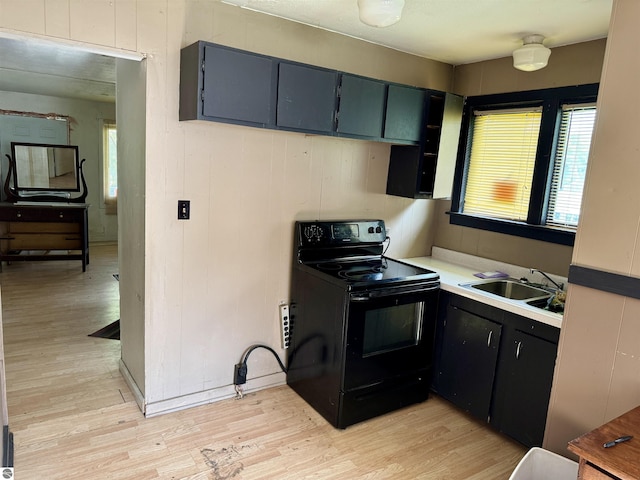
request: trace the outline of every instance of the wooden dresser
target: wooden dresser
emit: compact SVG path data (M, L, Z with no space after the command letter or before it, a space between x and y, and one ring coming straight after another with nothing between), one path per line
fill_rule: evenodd
M89 261L88 226L88 204L58 203L33 203L0 203L0 262L66 260L81 260L83 273Z
M634 409L587 433L569 442L568 449L580 457L578 480L609 480L613 479L632 480L640 480L640 405ZM605 449L604 444L626 435L632 435L633 439Z

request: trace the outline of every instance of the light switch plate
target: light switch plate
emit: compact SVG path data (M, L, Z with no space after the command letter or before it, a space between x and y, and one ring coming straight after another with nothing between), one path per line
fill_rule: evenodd
M178 219L181 220L186 220L190 218L190 201L188 200L178 200Z

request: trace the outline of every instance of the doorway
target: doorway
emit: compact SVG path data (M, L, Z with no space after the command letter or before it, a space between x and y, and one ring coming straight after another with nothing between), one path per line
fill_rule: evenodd
M118 282L112 275L120 275L121 258L132 255L126 233L122 233L119 216L105 214L102 187L101 130L97 127L102 119L122 121L120 131L144 131L144 109L134 115L116 114L116 63L126 70L141 72L135 82L124 82L121 91L136 96L145 89L146 70L142 64L143 56L105 49L97 54L93 45L89 48L27 38L5 37L0 31L0 58L6 60L5 51L23 52L29 47L31 54L22 54L18 66L14 57L11 74L7 76L0 60L0 96L3 108L14 111L40 111L44 112L71 111L64 106L77 108L69 115L71 130L69 143L79 145L81 158L87 158L86 169L90 195L86 202L91 204L89 222L91 249L91 262L85 275L73 263L67 268L63 262L21 262L22 277L9 278L7 273L0 280L8 295L3 301L12 308L22 302L31 302L28 297L17 298L7 284L16 281L21 289L39 293L39 303L44 298L49 300L40 305L39 313L50 313L44 325L33 319L39 315L25 310L5 315L4 322L10 322L13 315L23 315L20 320L28 322L26 336L42 333L47 325L63 325L66 319L73 318L75 322L83 316L91 320L101 316L112 322L122 310ZM9 371L8 382L10 425L28 421L26 415L36 418L54 414L49 410L35 411L39 402L32 402L28 409L12 406L12 392L21 388L26 379ZM118 363L114 372L111 366L107 376L114 379L120 402L132 401L133 395L119 384L127 385L120 374L126 335L125 331L120 342L101 338L94 341L112 342L107 350L117 349ZM83 380L88 369L80 368L72 380L65 376L69 393L94 398L95 382L91 385ZM37 377L37 371L50 372L49 383L55 382L54 370L59 373L68 369L69 365L38 354L39 349L34 349L32 359L37 362L39 358L46 363L29 371ZM6 335L7 367L24 356L16 336ZM61 344L66 335L82 335L83 339L95 330L76 332L53 329L49 343ZM115 287L117 308L101 307L103 298L110 295ZM72 363L80 366L94 364L95 351L86 351L92 358L91 363L79 353ZM78 59L83 59L83 74L75 78L73 72ZM119 188L119 203L127 202L125 181ZM144 172L144 149L136 158L142 163L135 168ZM129 141L125 138L123 143L126 149L139 144L139 140ZM50 275L54 278L46 289L41 279ZM74 407L65 407L59 412L62 416L68 408L79 408L77 401ZM41 393L40 398L50 397L52 403L55 396ZM60 83L52 80L57 74L63 79ZM83 294L74 296L73 285ZM139 103L121 109L140 108ZM129 121L136 123L134 128L127 129ZM40 55L46 57L47 61L37 61ZM21 396L19 402L23 403L27 397ZM43 68L52 68L50 72L43 72ZM54 57L62 62L52 62ZM71 355L70 348L65 355Z

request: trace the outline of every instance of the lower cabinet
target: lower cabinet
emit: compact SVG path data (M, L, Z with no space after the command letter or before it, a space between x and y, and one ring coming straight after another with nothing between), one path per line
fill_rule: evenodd
M529 447L538 446L542 444L559 337L559 329L442 290L440 301L433 389L441 396L478 418L488 422L491 426Z
M442 340L442 352L436 374L439 394L479 418L488 419L497 362L501 330L501 325L497 323L450 305L448 305L446 322Z

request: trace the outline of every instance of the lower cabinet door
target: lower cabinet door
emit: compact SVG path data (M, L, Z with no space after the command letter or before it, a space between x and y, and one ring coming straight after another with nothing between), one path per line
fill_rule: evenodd
M557 344L520 331L516 329L509 337L505 337L496 381L494 402L490 423L499 430L529 447L542 445L557 351Z
M449 305L443 332L441 353L436 374L437 393L473 415L485 421L488 419L490 407L502 326L497 323Z

